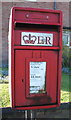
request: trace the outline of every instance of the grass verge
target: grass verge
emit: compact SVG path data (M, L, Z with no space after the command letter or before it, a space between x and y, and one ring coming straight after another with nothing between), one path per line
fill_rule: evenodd
M70 79L71 75L69 76L68 74L62 73L62 77L61 86L61 103L67 102L71 102L71 96L70 98L71 94L71 89L70 85L71 87L71 83Z
M0 107L9 107L10 106L10 102L9 91L9 84L0 84Z

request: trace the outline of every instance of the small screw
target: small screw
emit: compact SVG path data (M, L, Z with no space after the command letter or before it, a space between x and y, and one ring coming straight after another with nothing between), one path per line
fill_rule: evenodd
M49 17L50 16L46 16L47 20Z
M27 14L26 16L28 19L29 15L29 14Z

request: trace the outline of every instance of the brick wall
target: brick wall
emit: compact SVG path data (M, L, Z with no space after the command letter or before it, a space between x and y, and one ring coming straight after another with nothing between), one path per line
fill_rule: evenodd
M53 9L54 5L54 3L52 2L2 2L2 63L4 64L8 64L8 35L9 25L9 21L10 11L12 7L16 6L20 7L18 6L23 7L29 7L38 8ZM58 10L62 10L63 12L63 26L68 27L69 27L69 3L65 2L58 2L56 3L56 7ZM1 45L0 47L0 56L1 54ZM1 44L1 40L0 38L0 42ZM15 1L17 0L13 0Z
M69 4L69 25L71 29L71 1ZM71 31L70 33L70 49L71 47Z
M1 2L0 5L0 67L2 64L2 56L1 58L2 54L2 23L1 25L2 21L2 13Z
M62 11L63 13L63 27L69 27L69 2L57 2L56 5L57 5L57 9Z

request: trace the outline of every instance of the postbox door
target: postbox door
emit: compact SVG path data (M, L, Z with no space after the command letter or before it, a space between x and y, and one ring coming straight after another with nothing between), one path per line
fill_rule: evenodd
M57 63L58 59L58 51L44 50L15 50L15 106L23 106L38 105L42 105L53 104L57 102L57 71L58 61ZM37 76L36 77L36 78L33 77ZM43 86L45 87L42 87Z

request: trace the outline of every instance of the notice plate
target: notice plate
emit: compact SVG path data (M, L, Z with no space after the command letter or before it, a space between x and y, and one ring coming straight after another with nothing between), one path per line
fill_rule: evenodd
M46 89L45 85L46 81L45 83L46 69L46 62L30 62L30 93L45 93L46 92L45 87Z
M22 32L21 35L21 45L26 45L31 46L29 45L34 46L53 46L53 34L49 33L43 33L29 32Z

